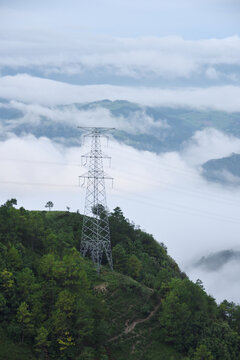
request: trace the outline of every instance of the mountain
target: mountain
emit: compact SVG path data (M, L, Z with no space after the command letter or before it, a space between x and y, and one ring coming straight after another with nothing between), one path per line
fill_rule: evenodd
M58 142L64 141L64 144L70 146L79 144L79 139L80 131L76 131L76 127L80 124L86 113L90 114L94 111L103 109L109 113L106 114L94 115L96 122L96 127L98 121L105 122L104 115L108 117L108 126L115 126L117 130L112 133L117 140L130 145L138 149L151 151L157 153L171 151L179 151L197 130L202 130L209 127L215 128L229 134L240 137L240 113L229 113L221 111L207 110L196 110L188 108L179 108L142 106L126 101L118 100L114 101L106 100L84 104L80 103L71 104L51 107L47 106L39 106L32 104L25 104L13 101L9 102L0 98L0 123L2 127L1 137L5 138L10 131L17 135L32 134L37 137L44 136L48 137ZM88 116L84 121L88 123L91 119Z
M28 211L23 208L15 209L16 200L12 199L0 206L0 359L9 360L63 359L90 360L195 360L200 359L235 360L239 359L240 336L240 306L225 301L218 306L212 297L206 294L201 281L191 282L169 255L164 244L157 242L152 236L137 228L125 218L120 208L117 208L109 215L114 271L110 271L104 258L100 276L89 257L83 258L79 252L82 222L82 214L65 211Z
M213 159L208 161L202 165L202 175L209 181L237 186L240 186L240 154L233 153L230 156L218 159Z
M224 250L209 255L205 257L204 255L195 265L196 266L204 268L205 270L212 271L216 271L220 269L226 264L233 261L240 261L240 251L232 250Z

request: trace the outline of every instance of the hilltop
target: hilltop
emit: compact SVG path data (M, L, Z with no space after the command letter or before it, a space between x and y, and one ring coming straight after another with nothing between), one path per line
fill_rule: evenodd
M50 211L28 211L23 208L15 209L16 200L12 199L0 207L0 321L0 359L9 360L36 359L117 360L143 360L232 359L239 359L240 336L240 306L225 301L218 306L212 297L206 294L201 281L191 282L169 255L165 245L156 241L151 235L134 226L123 214L120 208L116 208L109 216L111 233L114 271L110 271L104 258L100 277L90 259L81 257L79 250L82 220L82 215L77 213Z

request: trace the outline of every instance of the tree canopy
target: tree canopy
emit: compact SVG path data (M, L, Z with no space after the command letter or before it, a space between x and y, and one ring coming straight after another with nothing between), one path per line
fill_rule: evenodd
M91 259L82 257L79 251L83 218L81 214L68 211L28 211L23 208L15 209L16 199L11 199L0 207L0 359L91 359L95 360L126 359L175 359L238 360L240 351L240 306L226 300L218 306L213 298L205 293L202 282L192 283L169 255L164 244L156 242L152 236L137 228L125 217L120 208L116 208L109 216L114 269L112 273L107 265L107 260L103 259L102 273L98 277Z

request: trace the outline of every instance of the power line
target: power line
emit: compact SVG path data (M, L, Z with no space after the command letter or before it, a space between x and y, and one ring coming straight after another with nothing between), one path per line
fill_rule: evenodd
M240 218L234 218L222 216L217 215L213 213L203 211L193 208L183 206L176 203L165 203L161 201L161 203L147 199L146 201L144 197L139 198L135 198L130 196L124 196L124 199L127 199L136 202L153 206L159 209L167 210L172 212L173 211L177 213L204 217L209 219L210 218L217 220L222 222L223 221L240 225Z
M38 164L47 165L67 166L74 166L79 167L80 165L81 164L74 163L70 163L52 162L46 161L28 160L21 159L7 158L0 158L0 160L5 161L21 163L30 163L34 164L34 163Z
M218 195L215 195L212 193L200 191L196 189L192 191L188 188L180 186L174 185L169 184L169 183L162 180L158 180L154 179L151 181L149 181L149 177L144 177L141 173L141 178L130 174L127 174L125 177L129 179L129 177L134 178L138 180L138 182L144 183L148 182L148 183L165 185L169 188L176 192L183 192L188 193L193 195L191 196L198 196L204 198L212 199L215 201L226 203L233 203L232 200L229 200ZM6 161L26 163L33 163L45 165L50 165L79 167L81 164L73 163L64 163L29 160L22 160L24 159L19 160L11 158L0 158L0 160ZM145 163L149 165L149 163L156 164L151 161L150 162L143 160L139 160L138 162ZM173 171L178 172L182 172L181 169L176 167ZM194 172L193 171L194 177L199 180L199 175ZM171 167L164 165L164 168L171 170ZM185 173L192 172L191 170L183 170ZM160 166L156 166L157 168L162 169L162 165Z
M217 220L230 222L240 224L240 219L228 217L220 216L209 212L197 210L198 209L183 206L176 203L167 203L163 206L163 202L160 203L149 200L149 198L146 199L144 196L138 197L138 198L131 196L130 197L125 195L124 198L129 200L133 200L141 203L150 205L159 208L165 209L171 211L177 212L182 214L185 213L185 214L198 215L202 217L208 217L206 218L213 217ZM32 186L48 187L71 188L76 189L80 187L77 185L64 184L42 183L23 182L11 181L0 181L1 184L8 185Z
M13 185L28 186L32 186L49 187L62 187L75 188L79 188L79 186L77 185L64 184L46 183L27 182L11 181L1 181L0 179L0 183L6 185Z
M124 175L122 174L121 176L126 178L127 180L134 179L138 182L140 182L146 185L150 184L163 185L167 187L171 191L173 191L181 194L182 193L189 194L194 197L198 197L209 200L213 200L219 203L222 203L230 205L234 205L235 207L239 207L238 203L234 202L230 199L226 199L226 197L221 197L212 193L200 191L196 189L192 190L188 188L182 186L174 185L162 180L152 179L143 176L139 177L132 174L128 174ZM53 187L73 188L77 188L77 185L48 183L23 182L15 181L0 181L1 184L9 185L30 186ZM29 160L22 160L24 159L19 160L12 158L0 158L0 160L16 162L29 163L33 163L45 165L72 166L79 167L79 164L73 163L64 163ZM142 159L138 162L146 163L148 164L150 163ZM161 168L161 166L157 166L157 168ZM181 208L185 208L182 205ZM149 162L154 163L155 162Z
M146 185L150 184L154 185L162 185L167 186L167 189L169 189L172 191L180 193L184 193L189 194L194 197L197 196L204 199L218 201L216 202L224 203L232 205L236 205L236 201L233 201L217 195L215 195L212 193L205 192L194 189L195 190L191 190L188 188L176 185L173 185L165 181L161 180L152 179L152 180L146 177L141 177L127 174L129 175L122 175L120 176L124 177L129 180L129 178L134 179ZM142 180L146 179L148 181L147 182ZM167 190L165 186L164 190ZM240 206L240 204L236 206Z

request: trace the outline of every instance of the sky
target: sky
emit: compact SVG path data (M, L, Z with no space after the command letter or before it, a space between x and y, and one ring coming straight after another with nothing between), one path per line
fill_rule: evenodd
M162 118L156 125L151 118L143 116L132 119L116 119L106 110L79 112L74 107L67 112L58 107L67 104L92 102L106 99L131 101L143 106L187 107L196 110L206 109L240 113L240 4L238 0L156 0L142 1L111 0L28 1L0 0L0 98L9 101L8 107L21 109L25 115L21 120L26 126L41 121L41 116L47 116L54 124L70 122L74 128L80 123L93 126L95 121L104 125L127 129L129 133L147 133L153 126L160 134L165 125ZM235 274L240 269L237 263L225 266L221 271L210 274L191 266L198 258L211 252L230 248L238 249L240 228L238 217L239 211L240 190L207 183L200 175L199 165L209 159L227 156L233 152L240 152L240 139L213 129L206 129L196 133L181 151L158 154L138 150L112 140L106 150L113 158L112 167L106 171L115 178L114 188L107 186L107 196L110 210L119 205L129 219L154 235L157 240L166 244L170 254L193 280L202 279L207 291L219 301L226 298L240 303L238 282ZM1 176L1 203L12 197L17 197L19 205L31 209L44 209L44 204L49 200L53 201L55 209L65 209L68 205L72 211L84 210L84 189L78 187L78 177L84 170L79 166L81 155L87 151L87 145L69 146L55 142L46 136L38 138L28 132L17 134L11 130L11 119L9 119L9 130L0 142Z
M188 39L221 38L231 36L238 33L239 27L239 16L240 6L238 0L171 0L167 1L159 0L135 0L129 1L125 0L112 2L111 0L71 0L67 2L64 0L57 0L36 2L24 0L20 2L16 0L1 0L2 14L1 27L19 30L36 29L48 31L50 29L53 31L71 32L97 34L113 37L131 37L154 36L160 37L167 36L182 36Z

